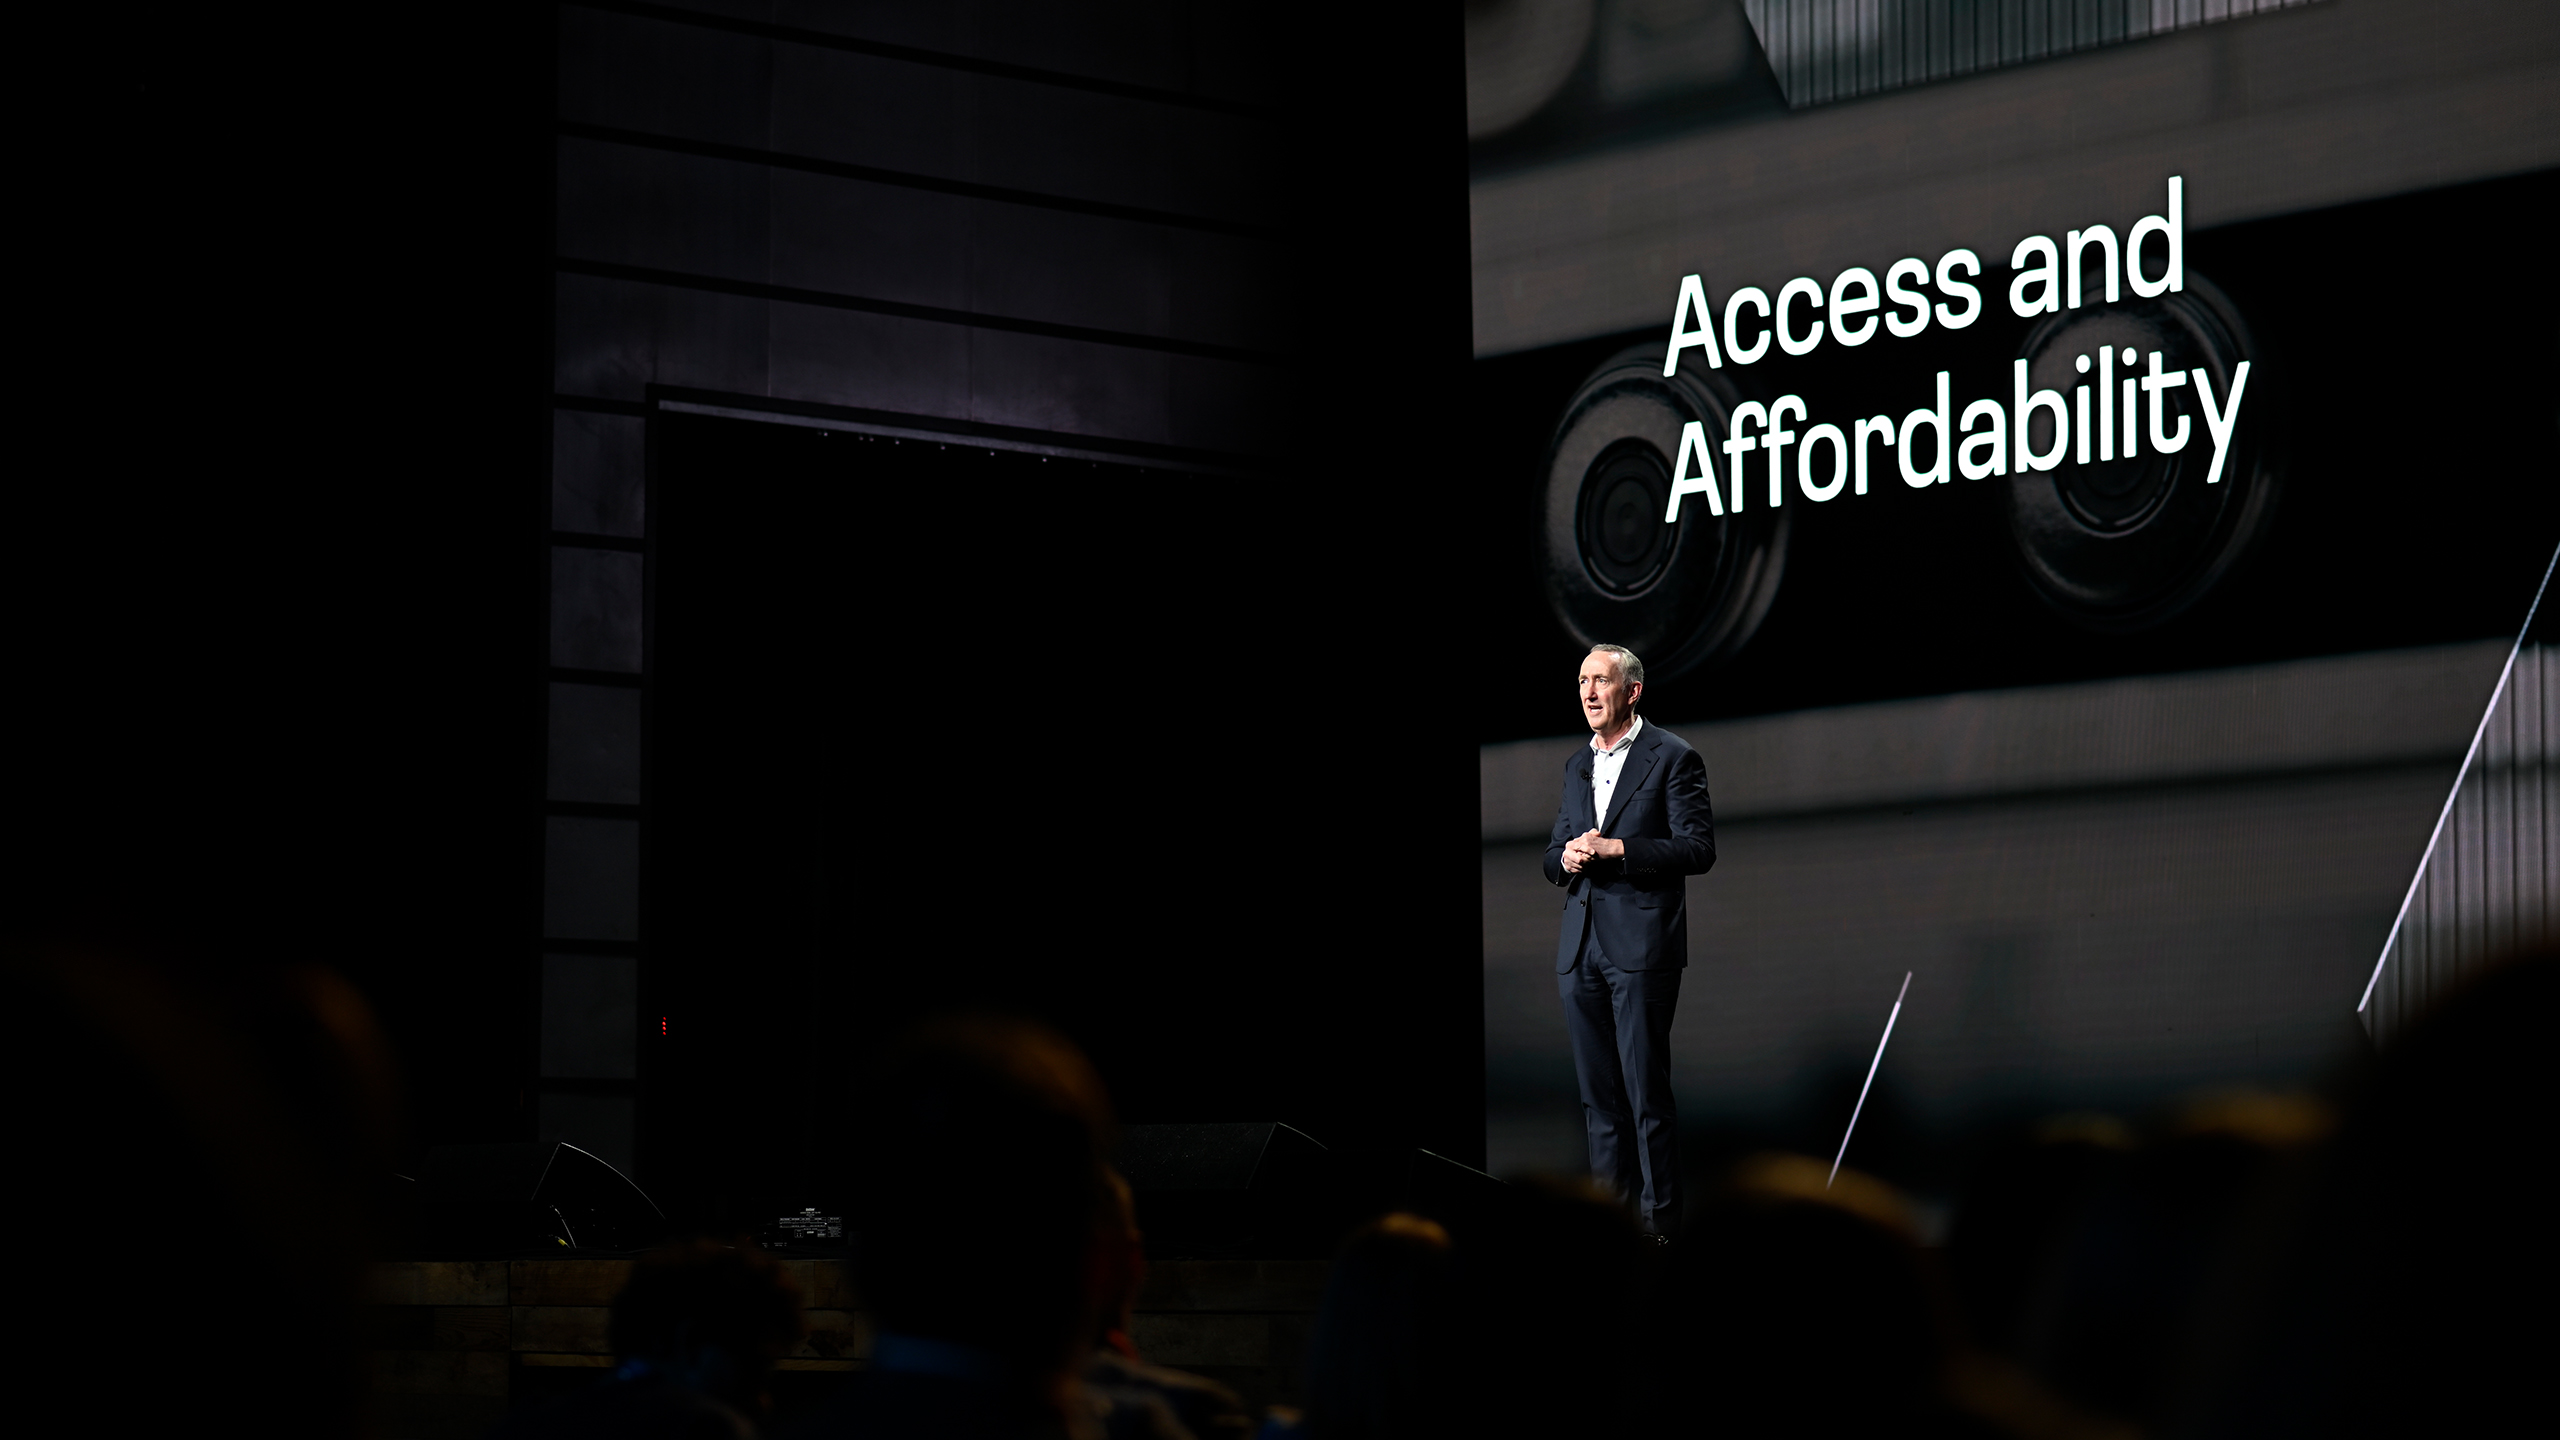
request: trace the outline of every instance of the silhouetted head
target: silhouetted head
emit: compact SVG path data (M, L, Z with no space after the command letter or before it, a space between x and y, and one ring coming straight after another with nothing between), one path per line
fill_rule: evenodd
M9 1229L39 1242L22 1246L11 1274L33 1316L13 1353L31 1382L79 1407L80 1424L131 1433L177 1432L219 1417L278 1435L349 1435L363 1428L357 1305L372 1240L371 1211L390 1150L391 1069L362 1000L338 978L317 969L144 955L130 948L56 944L0 952L0 1005L10 1017L11 1039L0 1051L0 1088L13 1098ZM114 1338L131 1332L138 1298L175 1291L220 1299L222 1320L151 1360L149 1384L138 1384Z
M2373 1090L2350 1111L2339 1206L2348 1220L2337 1263L2358 1277L2364 1326L2348 1350L2343 1373L2366 1385L2388 1371L2360 1428L2379 1435L2437 1426L2441 1433L2480 1433L2541 1404L2535 1379L2547 1358L2548 1330L2516 1316L2536 1311L2560 1275L2554 1186L2536 1159L2560 1114L2560 1070L2553 1065L2552 1027L2560 1018L2560 951L2545 948L2491 969L2418 1022L2382 1059Z
M2549 1033L2560 1008L2560 951L2539 947L2491 968L2422 1015L2384 1051L2349 1101L2324 1161L2259 1251L2282 1251L2277 1260L2249 1267L2229 1308L2249 1313L2245 1324L2231 1326L2198 1366L2206 1373L2171 1433L2193 1436L2491 1434L2541 1410L2547 1326L2531 1319L2554 1281L2553 1195L2539 1156L2560 1098Z
M1147 1275L1143 1234L1137 1225L1134 1196L1130 1185L1116 1170L1105 1167L1104 1178L1109 1200L1096 1239L1099 1282L1098 1315L1106 1343L1114 1330L1120 1332L1124 1344L1131 1315Z
M1435 1345L1449 1320L1451 1240L1440 1224L1416 1215L1396 1212L1364 1225L1349 1238L1334 1264L1312 1341L1308 1363L1308 1429L1317 1437L1405 1437L1434 1431L1433 1417L1456 1401L1444 1388L1445 1368Z
M2114 1167L2129 1160L2137 1143L2131 1128L2112 1117L2084 1114L2058 1117L1992 1147L1973 1168L1948 1237L1947 1255L1971 1340L1995 1353L2014 1356L2025 1350L2042 1289L2063 1254L2089 1200Z
M984 1352L1013 1380L1036 1385L1072 1366L1090 1346L1103 1300L1097 1253L1116 1216L1104 1164L1112 1123L1101 1083L1079 1051L1052 1030L1024 1021L972 1017L931 1024L891 1051L856 1101L856 1282L884 1332L932 1339Z
M1474 1435L1609 1435L1643 1433L1637 1419L1643 1358L1638 1344L1640 1288L1661 1253L1627 1208L1589 1178L1532 1176L1513 1179L1472 1225L1461 1225L1455 1259L1456 1293L1448 1351L1457 1373L1449 1403L1463 1415L1456 1432ZM1535 1354L1535 1363L1521 1364L1524 1349Z
M2323 1136L2332 1120L2326 1107L2309 1097L2232 1090L2188 1100L2150 1127L2141 1142L2097 1151L2074 1203L2022 1270L2026 1279L2000 1349L2069 1402L2090 1412L2156 1428L2162 1423L2198 1327L2216 1306L2215 1275L2230 1248L2247 1241L2244 1225L2262 1187L2279 1164Z
M727 1245L699 1239L654 1253L640 1260L611 1308L610 1343L628 1378L645 1375L710 1395L751 1416L767 1408L766 1381L775 1364L804 1334L801 1297L796 1286L772 1259L749 1244Z
M1745 1161L1700 1205L1674 1255L1663 1326L1670 1348L1663 1367L1682 1391L1667 1403L1684 1427L1751 1434L1871 1436L1909 1431L1937 1413L1944 1402L1952 1337L1947 1305L1899 1197L1881 1183L1847 1170L1827 1184L1828 1165L1802 1156L1769 1155Z

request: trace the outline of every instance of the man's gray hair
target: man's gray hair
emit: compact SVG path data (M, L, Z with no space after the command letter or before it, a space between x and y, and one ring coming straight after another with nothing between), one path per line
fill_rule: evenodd
M1589 653L1610 655L1619 668L1622 680L1631 684L1642 684L1645 678L1643 663L1630 649L1612 644L1599 644L1592 647Z

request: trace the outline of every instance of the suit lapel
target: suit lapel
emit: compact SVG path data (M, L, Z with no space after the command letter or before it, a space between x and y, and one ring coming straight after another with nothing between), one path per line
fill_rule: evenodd
M1586 743L1574 765L1573 772L1578 778L1575 803L1582 809L1584 822L1577 834L1597 828L1598 822L1594 814L1595 804L1592 792L1594 754Z
M1622 765L1618 779L1611 792L1610 815L1598 827L1604 836L1609 835L1609 825L1624 811L1627 797L1640 787L1658 759L1659 739L1652 724L1648 721L1634 748Z

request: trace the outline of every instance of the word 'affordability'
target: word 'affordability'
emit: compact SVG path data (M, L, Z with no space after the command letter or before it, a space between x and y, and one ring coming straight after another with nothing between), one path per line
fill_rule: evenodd
M2095 383L2078 385L2070 402L2052 388L2030 392L2027 360L2014 360L2010 400L1976 399L1953 415L1950 371L1937 371L1935 405L1911 411L1898 423L1884 415L1854 420L1850 431L1822 422L1797 435L1784 422L1809 418L1805 401L1795 394L1736 406L1721 447L1727 458L1731 511L1744 508L1745 455L1756 449L1768 454L1769 505L1784 503L1784 448L1795 446L1797 486L1814 502L1869 490L1871 441L1893 446L1903 482L1916 489L1948 481L1951 468L1968 480L2059 466L2136 458L2145 439L2158 454L2177 454L2191 441L2190 416L2179 413L2169 429L2170 391L2192 383L2214 452L2205 483L2220 482L2251 365L2236 365L2228 394L2217 404L2208 370L2163 371L2164 352L2151 351L2146 372L2136 375L2137 351L2121 351L2126 377L2117 381L2118 352L2108 345L2075 361ZM1882 329L1896 338L1916 337L1931 325L1964 329L1982 315L1980 290L1959 277L1982 273L1978 255L1956 248L1931 267L1916 258L1899 259L1879 280L1864 266L1842 271L1826 288L1802 276L1783 285L1774 304L1757 286L1738 289L1726 301L1720 347L1700 275L1682 279L1663 375L1675 376L1684 350L1701 349L1711 367L1755 363L1775 344L1788 355L1807 355L1827 338L1850 348L1865 344ZM2092 250L2102 256L2104 301L2118 302L2122 287L2145 299L2183 290L2183 177L2169 177L2167 213L2138 221L2122 244L2105 224L2069 232L2062 246L2041 235L2020 240L2011 257L2010 309L2021 319L2083 306L2083 260ZM1726 515L1702 421L1684 425L1665 521L1676 522L1684 495L1703 494L1712 515ZM2155 278L2142 269L2143 242L2156 232L2165 243L2165 266ZM2040 410L2052 418L2051 443L2039 452L2030 442L2030 420ZM1932 431L1934 463L1920 467L1912 442L1923 428ZM1830 312L1799 331L1794 316L1799 304ZM1816 482L1816 454L1829 448L1829 476ZM1935 302L1911 286L1932 280L1945 299ZM1745 344L1746 311L1756 312L1758 328Z

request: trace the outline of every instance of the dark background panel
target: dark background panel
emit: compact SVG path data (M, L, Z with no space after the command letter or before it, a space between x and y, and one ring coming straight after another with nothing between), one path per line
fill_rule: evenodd
M1178 471L679 413L654 416L640 1166L650 1188L687 1222L727 1228L835 1196L835 1137L880 1043L935 1010L993 1007L1049 1018L1088 1047L1132 1121L1287 1119L1334 1148L1354 1174L1388 1184L1415 1144L1469 1160L1482 1156L1482 1039L1471 741L1434 715L1424 685L1447 596L1464 585L1472 521L1420 548L1402 515L1430 505L1438 432L1414 416L1455 411L1466 364L1465 179L1455 18L1380 26L1354 54L1281 29L1301 86L1259 147L1184 139L1256 205L1293 218L1266 240L1136 226L971 201L990 264L1013 246L1074 234L971 288L971 305L1163 329L1141 310L1091 308L1154 265L1175 302L1251 321L1269 360L1218 359L987 329L965 334L967 393L927 400L836 382L850 340L905 321L778 305L772 384L825 402L946 414L1103 440L1172 441L1229 458L1213 469ZM1056 135L1147 169L1154 151L1067 126ZM1365 406L1386 354L1403 404ZM1344 115L1326 97L1388 91L1395 102Z
M546 560L539 540L547 453L549 13L469 2L434 17L293 5L237 14L166 5L52 14L29 32L28 102L66 122L29 178L52 281L32 307L43 361L28 371L41 465L13 468L6 563L15 739L5 929L115 937L207 958L317 960L349 973L370 993L404 1063L413 1135L510 1139L531 1054L534 970L514 953L538 921L542 832L522 800L539 783Z
M774 120L767 99L776 56L770 39L646 16L620 14L598 7L564 4L545 19L558 27L561 63L557 94L559 119L753 148L768 144Z
M1480 1024L1450 980L1473 960L1468 911L1430 906L1432 871L1470 839L1432 814L1459 798L1374 698L1396 693L1398 659L1359 643L1358 616L1291 571L1310 553L1271 534L1272 509L1249 480L680 414L657 423L648 995L670 1028L650 1070L649 1167L671 1202L694 1213L755 1216L767 1202L826 1203L837 1180L827 1140L870 1054L920 1015L989 1005L1048 1018L1087 1046L1131 1121L1284 1118L1367 1164L1417 1142L1458 1153L1482 1142L1473 1113Z
M575 258L734 279L810 285L807 276L771 274L772 225L777 210L769 195L777 174L764 167L719 159L592 141L570 136L559 141L555 188L555 240L561 253ZM894 286L881 292L933 302L946 297L929 293L911 296Z
M1751 644L1724 667L1653 688L1646 708L1672 719L1710 719L1909 696L2195 669L2512 634L2560 534L2551 450L2560 355L2552 330L2470 297L2458 274L2531 274L2545 268L2531 219L2560 205L2560 178L2547 172L2190 234L2186 265L2227 292L2251 324L2265 359L2254 371L2242 424L2279 426L2290 439L2286 486L2260 547L2201 604L2151 631L2114 637L2079 629L2042 604L2022 577L1989 485L1964 481L1913 493L1886 467L1869 495L1810 505L1790 490L1795 532L1777 600ZM1477 362L1469 395L1470 473L1485 476L1496 520L1475 581L1488 600L1488 653L1466 693L1480 741L1570 732L1573 644L1548 612L1537 582L1535 490L1556 419L1581 378L1622 347L1666 343L1656 330ZM1967 331L1782 357L1725 370L1752 395L1803 394L1818 420L1904 411L1928 402L1936 369L1951 369L1957 409L1972 395L2008 396L2007 361L2028 328L2005 310L2005 257L1989 257L1983 320Z
M966 53L1000 63L1066 71L1105 82L1245 99L1269 99L1272 34L1248 12L1178 0L1131 0L1100 7L1063 7L1037 0L991 0L965 5L842 5L823 0L793 0L773 7L775 20L859 39Z
M1084 93L1002 114L1053 128L1060 163L1016 182L1279 219L1269 240L1175 227L1155 252L1182 292L1165 321L1273 352L1268 364L756 299L555 270L569 243L670 242L613 256L707 268L759 231L752 181L669 204L656 160L559 173L561 115L765 145L775 41L696 28L617 49L638 22L581 8L462 6L431 24L295 9L239 18L164 14L65 43L101 144L60 167L67 305L36 414L70 443L60 483L12 490L13 632L32 673L9 928L128 933L202 950L333 963L374 999L406 1076L409 1145L532 1138L548 1100L620 1100L619 1077L540 1077L545 953L589 963L641 952L640 1039L665 1015L669 1045L637 1063L638 1169L695 1222L752 1221L823 1166L869 1040L948 998L1051 1014L1092 1047L1132 1118L1288 1119L1385 1168L1410 1145L1480 1155L1482 1073L1472 745L1420 685L1474 536L1406 522L1433 505L1440 415L1456 414L1468 356L1462 54L1457 13L1378 20L1355 46L1313 23L1271 21L1251 48L1202 18L1167 83L1250 87L1251 71L1290 77L1276 119L1176 105L1134 142L1128 98ZM931 419L1082 426L1096 442L1172 442L1237 458L1230 474L1115 471L1103 486L969 475L928 477L862 516L814 431L687 449L683 422L638 414L652 384L921 413ZM566 537L594 563L556 578L547 522L651 536L665 670L634 815L620 701L552 714L553 685L555 615L622 638L624 552ZM968 660L964 721L1020 737L1011 769L963 771L970 834L936 834L932 799L914 803L912 656L920 637ZM1089 217L1063 216L1050 251L973 297L1081 319L1132 254ZM600 789L545 798L557 717L610 773ZM793 585L863 597L828 626L772 630L763 595L794 616ZM664 496L632 491L632 433L663 424ZM1151 742L1177 746L1168 781L1133 785ZM951 857L883 884L879 851ZM575 457L556 517L545 507L559 453ZM636 832L641 887L616 890ZM944 67L962 90L1017 84Z

